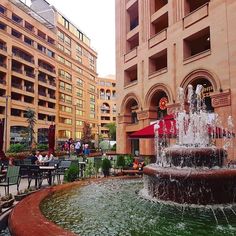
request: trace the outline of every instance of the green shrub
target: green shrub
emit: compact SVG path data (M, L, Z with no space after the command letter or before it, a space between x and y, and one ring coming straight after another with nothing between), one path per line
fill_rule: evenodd
M79 165L73 164L68 168L70 169L66 170L64 177L65 181L70 182L72 182L76 180L77 178L78 180L79 174L79 170L78 166Z
M134 161L134 157L131 155L126 155L124 156L125 162L125 166L127 166L127 167L132 165Z
M48 144L38 144L37 147L38 150L48 150Z
M22 144L18 143L19 144L11 144L9 149L8 152L9 153L16 153L23 152L26 148L26 146Z
M110 168L112 167L111 162L109 159L105 158L102 160L102 165L101 166L103 173L105 177L109 176Z
M112 151L116 151L116 144L114 144L111 149Z
M85 177L89 177L89 178L93 175L94 175L95 170L94 169L93 162L90 160L88 160L88 162L86 166L85 173L84 172L85 176Z
M126 165L125 158L123 155L118 155L117 158L116 165L118 168L122 168Z

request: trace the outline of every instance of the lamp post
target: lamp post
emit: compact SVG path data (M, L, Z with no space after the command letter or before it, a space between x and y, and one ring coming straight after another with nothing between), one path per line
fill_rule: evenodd
M98 133L98 150L100 150L99 145L99 140L100 142L99 138L100 139L99 137L100 133L99 126L101 125L97 124L98 130L97 135Z
M4 95L3 98L4 96L6 100L5 113L5 153L7 150L7 132L8 118L8 101L11 96L9 95Z

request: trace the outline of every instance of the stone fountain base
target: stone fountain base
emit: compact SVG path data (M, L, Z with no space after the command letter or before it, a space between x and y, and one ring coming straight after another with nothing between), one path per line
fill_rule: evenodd
M232 204L236 202L236 169L227 169L223 168L219 169L197 168L179 168L175 167L167 168L160 167L155 164L145 166L144 170L144 174L146 177L147 185L147 191L150 196L159 200L165 201L169 201L181 204L213 205L216 204Z

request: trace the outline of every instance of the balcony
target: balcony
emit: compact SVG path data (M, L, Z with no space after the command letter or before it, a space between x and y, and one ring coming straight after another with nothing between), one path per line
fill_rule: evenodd
M47 79L44 77L40 77L39 75L38 80L41 82L47 83Z
M22 85L18 83L12 82L11 84L13 88L16 88L22 90Z
M35 63L33 58L30 56L24 53L19 51L13 50L13 56L17 57L23 60L33 64Z
M21 68L15 67L13 65L12 70L13 71L19 73L19 74L23 74L23 70Z
M164 29L164 30L155 35L151 38L149 40L149 48L151 48L160 43L166 40L167 38L167 29Z
M137 57L137 47L135 48L131 51L124 55L124 61L127 62L132 59L136 57Z
M25 89L25 91L32 93L34 93L34 88L31 86L26 86Z
M41 97L42 96L46 97L46 95L47 97L46 92L42 91L38 91L38 93Z
M25 75L31 78L35 78L37 76L35 74L29 71L25 71Z
M194 11L190 13L186 16L184 17L183 22L184 28L187 28L199 21L208 16L209 14L209 3L206 4L200 7Z
M50 67L50 66L40 63L39 62L39 67L48 71L55 74L56 73L55 69Z

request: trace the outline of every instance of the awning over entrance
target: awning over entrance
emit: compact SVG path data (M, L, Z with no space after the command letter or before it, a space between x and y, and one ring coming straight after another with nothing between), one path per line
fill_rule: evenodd
M168 137L175 137L176 135L176 122L173 115L166 115L163 120L159 120L159 128L158 130L159 136L163 136L165 133L167 136ZM131 139L150 138L155 138L154 127L157 122L156 122L152 124L143 128L143 129L137 131L131 134L130 137Z
M166 115L163 120L159 120L159 130L158 128L159 137L163 137L164 133L168 138L175 138L177 134L176 124L176 120L175 120L173 115ZM144 128L133 133L128 137L132 139L151 138L155 138L155 136L154 127L157 122L154 122L154 123L148 126L144 127ZM213 138L222 138L225 136L231 136L235 137L235 134L229 132L224 129L217 127L213 130L213 129L209 124L208 130L208 134Z

